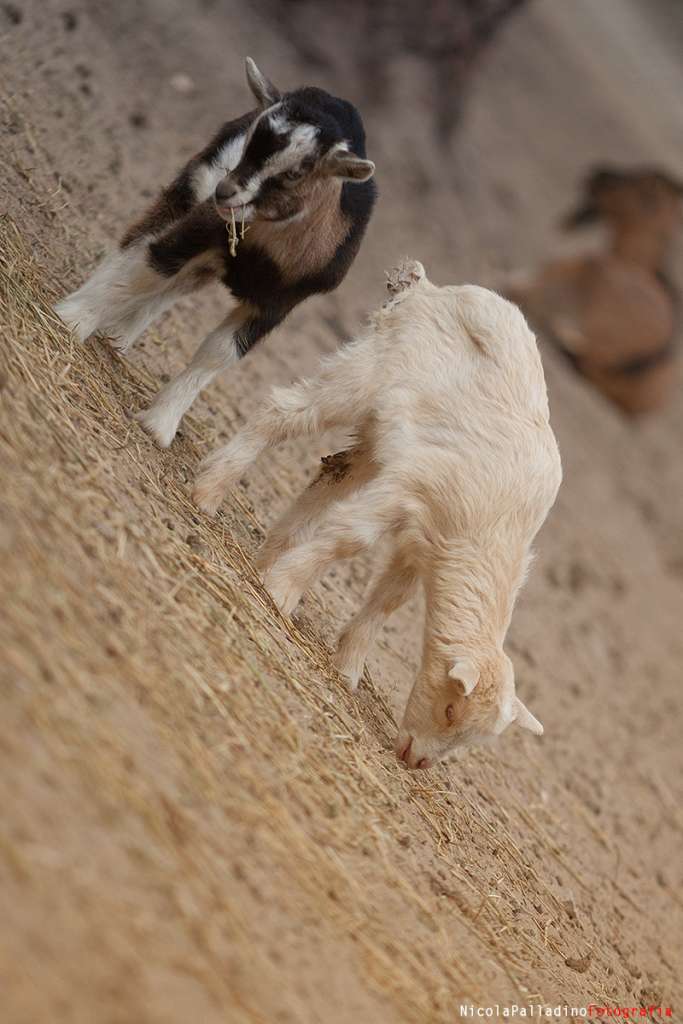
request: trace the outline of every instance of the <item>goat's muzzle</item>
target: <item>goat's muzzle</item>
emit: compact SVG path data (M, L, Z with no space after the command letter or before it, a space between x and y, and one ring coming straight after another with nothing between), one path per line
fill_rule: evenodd
M396 752L400 760L402 760L407 766L409 763L409 758L413 740L413 736L409 736L407 742L400 741L397 745Z
M215 191L215 201L218 206L230 206L230 201L234 199L240 192L239 187L234 184L229 177L225 177L217 185Z
M411 770L417 769L419 770L431 768L432 762L429 757L421 756L413 751L414 738L411 734L407 734L403 731L397 738L394 748L398 758Z

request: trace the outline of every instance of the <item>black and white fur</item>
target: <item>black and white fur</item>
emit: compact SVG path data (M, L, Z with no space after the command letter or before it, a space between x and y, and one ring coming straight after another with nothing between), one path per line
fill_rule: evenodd
M281 95L248 57L246 64L248 82L259 108L225 124L204 150L192 158L138 223L129 228L116 252L105 258L81 288L57 304L56 311L84 342L96 330L110 335L123 352L130 348L142 332L181 296L192 292L213 278L221 278L238 303L201 344L187 368L159 392L150 408L138 415L139 421L163 448L171 444L184 413L214 377L244 355L306 297L337 288L355 258L375 201L374 164L366 159L363 123L354 106L317 88L304 88ZM238 226L243 218L249 228L234 257L229 254L226 225L234 208Z

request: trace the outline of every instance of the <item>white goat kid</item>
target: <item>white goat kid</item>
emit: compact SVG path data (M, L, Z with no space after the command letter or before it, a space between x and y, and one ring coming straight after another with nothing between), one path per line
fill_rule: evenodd
M265 584L283 613L291 613L301 597L336 559L353 556L388 537L391 553L362 608L341 636L336 664L355 689L371 644L384 620L422 583L427 598L422 660L396 743L396 751L409 767L425 768L457 749L501 733L513 721L540 735L542 727L516 696L512 664L502 649L514 602L529 566L531 543L553 503L561 480L560 457L550 424L544 376L535 340L518 308L495 294L476 286L438 287L429 282L420 263L406 263L389 281L395 296L373 316L365 334L328 360L319 378L275 391L265 410L205 461L195 488L195 499L205 511L215 513L226 491L265 448L290 438L314 435L334 427L352 428L358 444L329 461L320 476L274 528L260 555Z

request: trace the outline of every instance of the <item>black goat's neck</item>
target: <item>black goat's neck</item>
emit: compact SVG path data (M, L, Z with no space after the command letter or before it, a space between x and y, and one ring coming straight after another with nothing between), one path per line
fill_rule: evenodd
M341 182L337 179L327 178L316 182L307 196L303 212L290 221L276 222L255 222L246 237L248 244L258 246L274 261L284 282L289 283L295 279L318 274L333 258L335 253L349 231L349 222L340 209Z

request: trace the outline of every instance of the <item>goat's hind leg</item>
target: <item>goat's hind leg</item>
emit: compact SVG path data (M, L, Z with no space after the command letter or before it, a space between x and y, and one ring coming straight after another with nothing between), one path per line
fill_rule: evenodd
M182 231L184 220L193 221L192 205L195 197L188 190L187 170L184 170L149 209L140 221L130 227L118 248L103 259L82 286L56 304L55 311L83 342L97 330L110 335L120 349L127 350L143 331L188 288L189 281L184 275L176 276L177 272L187 260L187 254L172 268L154 265L154 250L159 244L161 231L173 240L177 232L172 229L174 225Z
M269 403L260 414L252 419L235 435L230 443L214 451L202 463L194 491L195 502L208 514L215 513L227 491L266 448L272 447L287 439L315 436L335 427L355 427L369 416L374 385L363 366L343 351L329 360L325 371L317 378L301 381L289 388L275 388Z
M182 294L182 288L156 271L149 261L149 249L147 239L124 248L120 248L103 259L85 283L77 290L56 304L55 309L59 316L74 332L80 341L86 341L96 330L109 335L121 352L129 349L145 329Z
M390 483L378 476L345 499L333 503L320 520L312 537L293 547L280 556L265 575L264 584L283 614L291 614L302 596L334 561L352 557L373 546L395 524L399 510L397 497Z
M256 557L256 566L264 574L284 552L310 538L323 515L333 502L342 500L366 483L376 474L378 467L368 457L363 447L358 446L324 458L322 468L314 480L274 524Z

